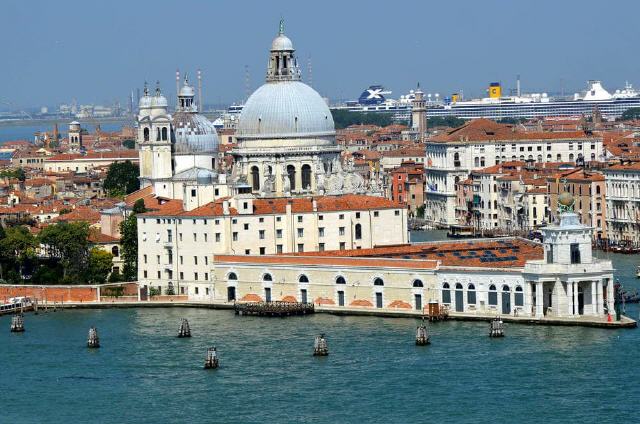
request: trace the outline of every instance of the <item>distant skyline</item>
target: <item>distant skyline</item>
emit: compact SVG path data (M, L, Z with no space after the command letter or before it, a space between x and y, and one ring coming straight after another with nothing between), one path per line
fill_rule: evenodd
M269 45L283 16L286 33L294 43L305 82L308 78L308 63L311 59L314 88L330 99L356 99L369 84L378 83L393 91L394 99L421 83L422 90L444 96L463 89L466 97L483 96L489 82L500 81L507 90L514 87L517 73L521 75L523 92L560 92L562 84L565 94L584 89L587 79L600 79L609 91L622 87L626 81L639 84L640 58L636 51L638 2L624 1L605 3L590 0L521 2L489 1L426 2L422 1L371 2L233 1L132 1L112 0L108 2L10 0L3 2L0 27L4 50L0 80L0 110L10 104L20 108L67 103L75 98L80 103L110 104L119 99L125 109L130 91L158 80L169 99L175 96L175 69L194 77L198 67L203 71L205 103L210 104L241 102L245 96L245 66L249 68L251 92L264 82Z

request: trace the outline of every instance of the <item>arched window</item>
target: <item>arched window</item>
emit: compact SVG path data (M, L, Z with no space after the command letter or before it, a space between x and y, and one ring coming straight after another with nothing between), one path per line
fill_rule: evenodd
M252 189L257 192L260 188L259 172L259 168L257 166L253 166L251 169L251 179Z
M515 306L524 306L524 300L523 289L520 285L515 288Z
M310 189L311 187L311 166L307 164L306 164L302 166L301 171L301 177L302 189Z
M112 255L115 257L119 257L119 247L117 246L113 246L112 249Z
M263 281L268 282L269 282L273 281L272 276L271 274L267 273L263 275Z
M569 161L573 161L574 159L574 154L572 153L570 154L569 155Z
M160 128L157 128L156 135L156 141L161 141L161 132Z
M548 162L551 162L552 158L552 155L551 154L547 154L546 159Z
M494 306L498 305L497 304L497 295L496 286L494 285L490 285L489 289L488 298L488 304Z
M480 166L480 162L479 157L475 157L474 160L474 165L475 167L479 167Z
M168 141L168 132L166 127L163 127L162 130L162 140L166 141L167 139Z
M454 155L454 167L460 167L460 157L458 152L455 152Z
M303 274L303 275L300 276L298 280L300 284L301 283L308 283L309 281L307 276Z
M227 279L231 281L236 281L238 279L236 274L233 272L229 273L229 274Z
M443 285L442 292L442 302L445 304L450 304L451 302L451 295L450 288L449 284L445 282Z
M384 286L384 281L380 278L376 278L374 281L374 286Z
M346 281L344 277L342 276L338 276L336 279L336 284L346 284Z
M361 224L359 223L355 225L355 239L360 240L362 237L362 231Z
M596 188L596 194L600 194L601 190L599 185L597 185Z
M413 281L413 287L418 288L424 287L423 286L423 282L421 280L417 279Z
M144 128L143 131L143 137L144 141L149 141L149 128Z
M288 165L287 168L287 173L289 178L290 186L291 191L294 191L296 188L295 179L296 181L296 173L295 166L293 165Z
M470 284L468 285L467 294L467 303L475 305L476 303L476 292L474 284Z

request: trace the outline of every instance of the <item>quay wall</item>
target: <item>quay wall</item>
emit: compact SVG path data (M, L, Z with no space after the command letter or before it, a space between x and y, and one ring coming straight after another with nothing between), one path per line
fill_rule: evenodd
M49 303L58 302L73 302L77 303L88 302L96 302L101 300L101 292L109 291L110 288L117 287L122 287L121 296L134 297L137 301L138 288L137 283L123 283L121 284L113 284L101 286L95 285L23 285L0 285L0 301L7 302L9 298L23 296L29 297L40 302L45 302Z

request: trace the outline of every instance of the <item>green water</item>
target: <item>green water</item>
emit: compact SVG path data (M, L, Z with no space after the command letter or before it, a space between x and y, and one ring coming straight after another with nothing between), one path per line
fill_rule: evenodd
M368 317L342 317L325 314L279 319L234 316L230 311L187 308L144 308L64 311L26 315L26 333L9 333L9 317L0 317L0 423L267 423L486 423L638 423L636 403L640 398L638 349L640 342L639 330L609 330L585 328L508 325L505 339L489 339L487 323L449 322L432 324L432 346L414 346L415 320ZM629 286L637 285L634 273L637 257L614 255L621 281ZM325 358L312 357L313 336L326 332L331 354ZM217 370L202 370L207 348L213 344L219 349L221 367ZM102 348L94 350L86 349L87 331L92 324L98 327ZM190 320L193 338L180 340L176 336L182 317ZM629 315L637 318L639 310L633 304L626 309Z

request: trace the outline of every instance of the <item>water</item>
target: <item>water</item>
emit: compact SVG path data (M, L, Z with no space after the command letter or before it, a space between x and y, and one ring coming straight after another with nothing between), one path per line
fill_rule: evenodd
M33 124L18 125L0 125L0 144L6 141L21 140L34 141L34 134L39 131L41 132L45 131L52 132L54 123L49 122ZM118 131L125 125L131 125L130 123L122 122L100 122L101 129L104 131ZM66 133L70 120L63 120L58 122L59 131L62 134ZM95 130L95 124L83 122L82 127L88 129L92 134Z
M26 333L12 335L9 330L10 317L0 317L0 383L0 422L33 423L124 423L240 422L245 423L360 423L487 422L552 423L585 422L612 423L637 422L640 332L636 330L609 330L585 328L507 325L505 339L489 339L487 323L447 322L432 324L432 345L424 347L414 346L415 319L366 317L343 317L321 314L304 317L278 318L238 317L229 311L188 308L139 308L48 312L26 316ZM331 354L325 358L312 357L314 335L326 332ZM202 370L207 348L213 344L219 349L221 369L209 371ZM92 324L98 328L102 347L93 351L85 348L87 333ZM182 316L189 320L193 337L185 340L176 337ZM638 261L638 257L615 255L614 260L619 269ZM636 276L626 271L620 275L624 283ZM636 304L627 308L630 315L638 317Z

